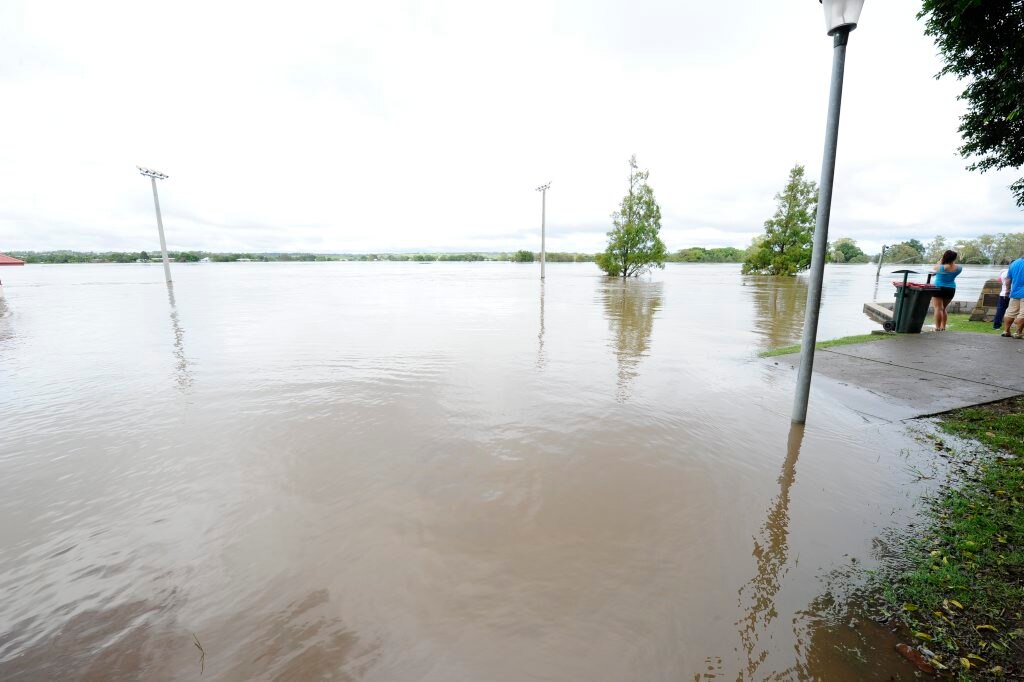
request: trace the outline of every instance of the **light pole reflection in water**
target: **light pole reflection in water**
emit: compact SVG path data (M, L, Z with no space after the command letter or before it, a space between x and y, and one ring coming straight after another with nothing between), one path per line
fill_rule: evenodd
M648 353L655 316L662 304L662 283L608 278L601 289L605 311L612 334L611 342L618 366L617 395L618 402L623 402L631 396L630 387L637 375L640 362Z
M775 600L780 588L782 579L788 570L788 555L790 490L795 481L796 467L804 437L804 425L792 424L788 435L786 456L778 481L780 490L768 510L765 521L754 541L753 555L757 570L755 575L738 592L740 610L747 614L738 622L740 637L747 660L747 673L750 679L769 679L769 673L758 674L758 669L768 657L769 651L765 649L758 650L758 644L762 635L769 634L772 623L778 615Z
M174 339L175 370L177 387L185 393L192 385L193 381L184 347L184 331L181 325L175 299L173 282L167 281L167 289L170 317Z
M545 283L543 278L540 283L540 291L539 312L540 318L539 322L537 367L539 370L544 368L546 361L544 350L545 316Z

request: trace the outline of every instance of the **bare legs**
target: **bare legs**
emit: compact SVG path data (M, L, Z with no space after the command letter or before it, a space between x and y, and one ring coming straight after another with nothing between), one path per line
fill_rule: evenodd
M946 310L946 305L942 298L936 297L932 297L932 304L934 312L935 331L945 331L948 318Z

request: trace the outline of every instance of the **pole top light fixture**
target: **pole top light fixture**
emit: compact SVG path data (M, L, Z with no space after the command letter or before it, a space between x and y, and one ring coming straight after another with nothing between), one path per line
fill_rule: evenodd
M865 0L819 0L823 6L827 33L831 36L842 30L847 33L856 28Z
M169 176L158 171L151 169L139 166L137 167L140 173L145 176L157 179L165 179L169 177Z
M545 191L549 189L551 185L551 184L550 180L549 182L536 188L536 191L541 191L541 192Z

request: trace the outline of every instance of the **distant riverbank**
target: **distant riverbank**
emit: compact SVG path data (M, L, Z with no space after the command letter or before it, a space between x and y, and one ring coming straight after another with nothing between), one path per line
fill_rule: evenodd
M540 253L525 250L492 252L408 252L386 253L320 253L298 252L211 252L199 250L168 251L169 258L174 262L309 262L343 261L368 262L376 261L395 262L533 262L540 260ZM119 251L89 251L56 250L52 251L10 251L10 255L32 264L105 263L135 263L158 262L162 260L159 250L123 252ZM711 248L692 247L669 254L665 262L710 263L742 263L745 251L731 247ZM598 254L576 252L546 252L545 262L593 262Z

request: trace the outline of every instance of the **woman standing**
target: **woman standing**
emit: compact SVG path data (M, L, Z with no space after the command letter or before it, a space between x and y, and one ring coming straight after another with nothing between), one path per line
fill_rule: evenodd
M962 266L955 263L959 255L954 251L946 250L941 259L934 267L936 273L932 282L933 285L939 287L939 293L931 299L934 310L935 330L940 331L946 330L948 315L945 309L955 296L955 279L962 271Z

